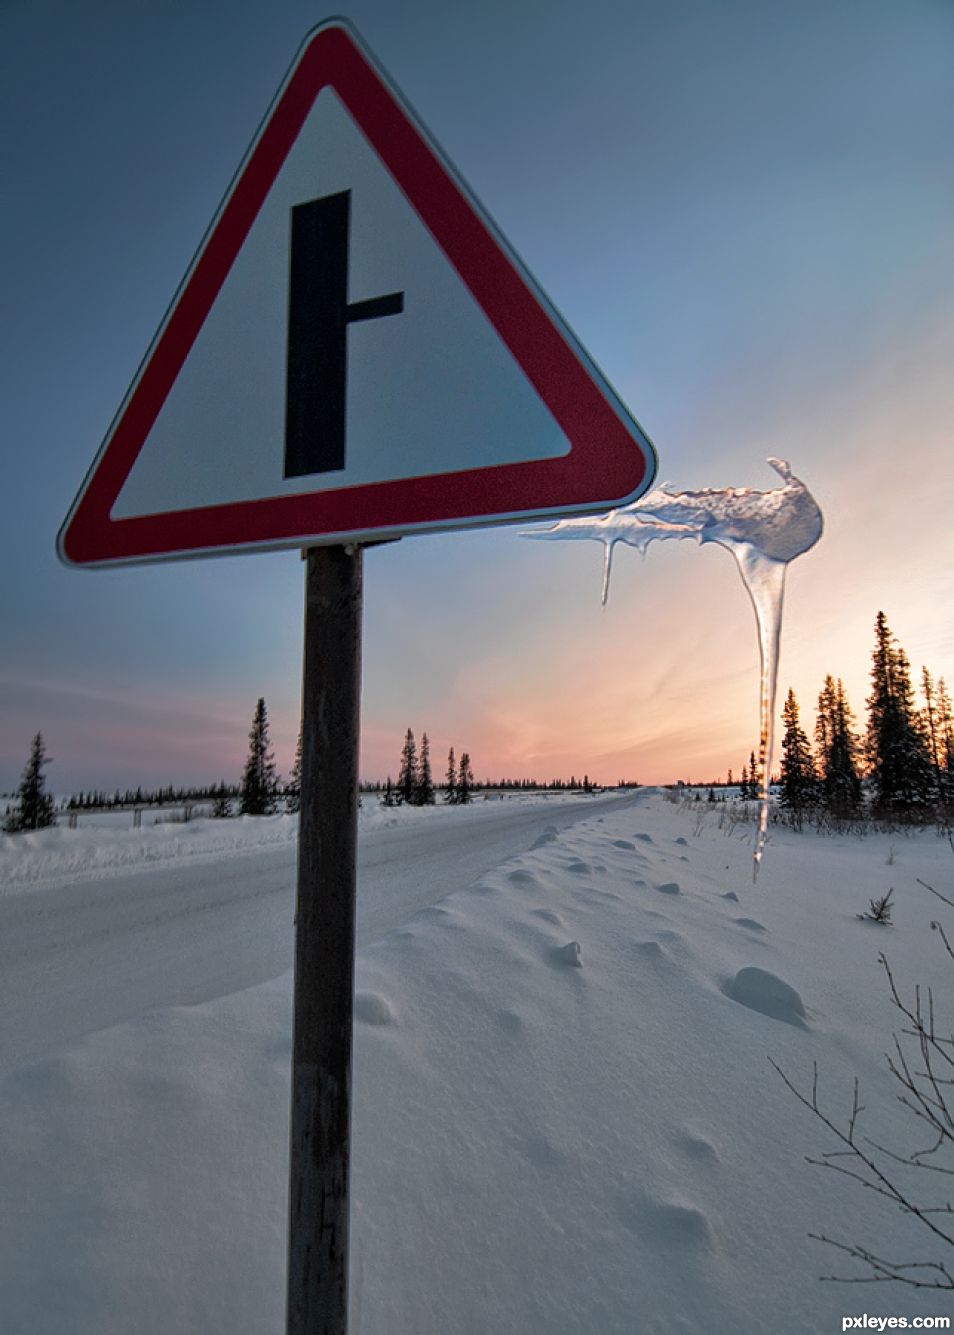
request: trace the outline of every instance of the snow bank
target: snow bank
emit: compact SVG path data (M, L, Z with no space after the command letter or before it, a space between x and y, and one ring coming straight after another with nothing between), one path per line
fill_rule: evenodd
M949 965L928 925L937 905L914 878L950 887L949 849L933 836L845 840L776 834L758 888L751 888L749 832L719 830L717 816L651 798L550 834L467 890L453 893L358 954L355 1050L353 1328L360 1335L631 1335L795 1335L841 1329L841 1316L869 1311L911 1316L945 1311L939 1298L895 1288L819 1285L817 1275L841 1270L838 1257L805 1237L813 1230L917 1258L929 1252L911 1222L867 1192L803 1162L832 1146L767 1063L770 1055L804 1088L817 1060L824 1103L844 1121L855 1073L861 1077L869 1134L896 1146L920 1144L882 1063L894 1017L875 955L886 948L900 981L930 983L947 1020L954 1011ZM258 1335L283 1329L290 983L288 974L259 987L94 1034L0 1081L0 1115L7 1133L0 1163L0 1279L7 1335L166 1335L173 1330L215 1335ZM872 892L895 885L895 928L875 929L854 918Z

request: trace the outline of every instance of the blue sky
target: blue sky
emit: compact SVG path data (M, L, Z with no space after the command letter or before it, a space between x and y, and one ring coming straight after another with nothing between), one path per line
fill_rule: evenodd
M913 661L954 682L951 371L954 348L954 7L939 0L590 4L557 3L342 6L654 442L663 478L683 486L774 485L764 457L788 457L826 511L826 537L790 573L780 688L793 685L809 719L825 671L844 675L856 712L862 713L875 612L882 607ZM200 239L303 35L326 14L302 3L14 3L0 8L0 96L3 100L2 325L4 491L0 682L0 788L14 785L37 728L47 737L58 789L237 776L256 697L267 697L280 766L287 771L297 730L303 570L295 552L100 572L67 571L55 560L54 536ZM403 540L366 556L364 772L373 777L395 767L404 729L429 730L435 751L469 749L479 775L593 773L604 779L706 777L740 765L757 736L756 644L750 609L727 554L672 544L619 556L609 608L599 609L599 548L528 543L508 529Z

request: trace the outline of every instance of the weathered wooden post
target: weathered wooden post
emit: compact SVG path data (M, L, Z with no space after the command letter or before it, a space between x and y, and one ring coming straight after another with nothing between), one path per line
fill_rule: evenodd
M289 1206L288 1335L344 1335L347 1327L351 1091L362 583L362 551L358 546L315 547L307 552L302 719L302 763L295 962Z

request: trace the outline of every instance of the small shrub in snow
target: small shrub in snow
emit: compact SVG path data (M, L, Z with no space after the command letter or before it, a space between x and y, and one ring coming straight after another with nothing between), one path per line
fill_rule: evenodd
M883 925L891 925L891 916L892 906L890 902L893 891L893 886L883 897L869 900L869 910L856 916L860 919L867 919Z

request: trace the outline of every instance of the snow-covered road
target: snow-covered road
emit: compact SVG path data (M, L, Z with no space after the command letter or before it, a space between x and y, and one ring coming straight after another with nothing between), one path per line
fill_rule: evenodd
M218 858L174 859L170 864L36 885L0 897L0 1071L7 1070L75 1038L139 1016L158 1007L201 1003L278 976L291 968L295 846L286 842ZM367 944L452 892L467 887L500 863L528 849L549 825L561 829L596 813L640 801L641 794L613 795L520 805L504 802L483 804L472 813L450 809L434 813L434 820L371 826L359 839L358 945Z

